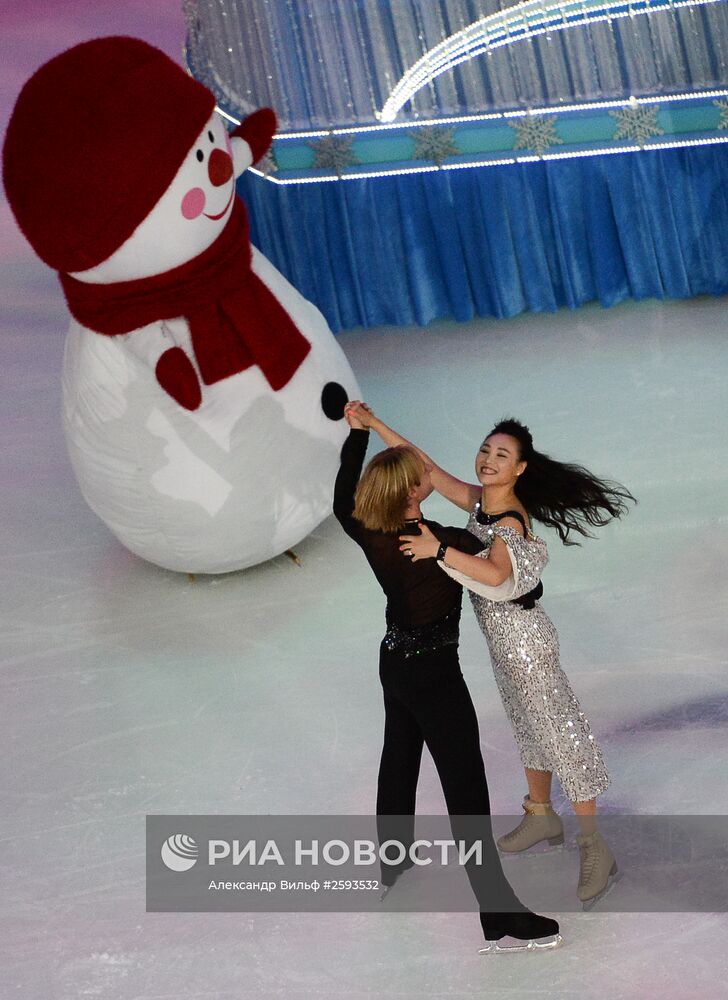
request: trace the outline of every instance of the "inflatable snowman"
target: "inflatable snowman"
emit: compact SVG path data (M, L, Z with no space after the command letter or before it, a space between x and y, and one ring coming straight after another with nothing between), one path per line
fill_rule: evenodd
M40 257L58 271L73 320L67 337L63 375L64 425L72 463L85 500L128 549L154 564L177 571L219 573L247 567L282 553L304 537L329 514L340 449L348 429L343 418L344 403L359 391L348 363L323 318L249 242L246 212L235 192L235 178L267 151L275 128L275 115L266 108L253 114L229 136L214 109L214 96L159 50L133 37L108 37L80 44L43 65L22 89L10 122L3 151L5 187L18 224Z

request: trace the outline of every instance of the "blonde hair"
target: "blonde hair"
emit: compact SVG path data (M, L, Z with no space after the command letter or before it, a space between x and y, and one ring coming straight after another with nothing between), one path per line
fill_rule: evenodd
M403 445L387 449L375 455L368 464L356 488L353 517L360 521L366 529L387 532L395 532L403 529L409 491L420 484L424 470L422 461L416 451L408 446Z

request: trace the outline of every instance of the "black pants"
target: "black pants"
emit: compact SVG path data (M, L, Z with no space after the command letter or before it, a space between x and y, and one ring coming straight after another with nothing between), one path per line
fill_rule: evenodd
M378 782L377 817L380 844L390 838L402 841L406 847L413 842L416 792L423 745L427 745L441 781L454 839L473 843L474 824L478 826L478 837L482 842L483 864L467 863L466 870L481 911L511 910L518 904L503 872L490 830L490 803L486 776L480 746L477 716L460 668L457 645L450 645L435 651L405 657L380 647L380 678L384 692L385 730ZM484 816L482 824L471 819Z

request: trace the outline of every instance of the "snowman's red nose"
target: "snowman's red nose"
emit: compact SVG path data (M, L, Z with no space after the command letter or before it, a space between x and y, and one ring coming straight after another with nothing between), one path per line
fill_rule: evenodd
M210 182L215 186L221 186L229 180L233 173L232 159L226 152L217 148L212 151L209 159L208 168L208 174Z

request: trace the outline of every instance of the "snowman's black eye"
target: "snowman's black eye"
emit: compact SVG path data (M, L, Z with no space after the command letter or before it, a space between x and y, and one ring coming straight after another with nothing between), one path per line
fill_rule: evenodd
M342 419L344 415L344 408L348 400L348 395L345 389L338 382L328 382L323 389L321 399L321 403L323 411L328 418L334 421Z
M213 133L210 131L208 131L207 135L208 135L209 140L212 144L215 141Z
M202 151L198 149L196 152L196 157L199 162L202 162L204 159L204 155Z

